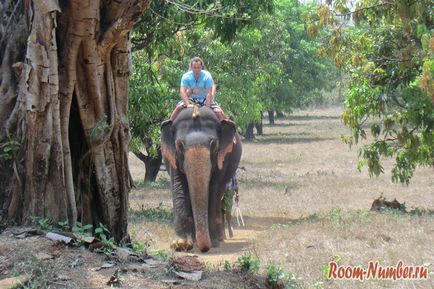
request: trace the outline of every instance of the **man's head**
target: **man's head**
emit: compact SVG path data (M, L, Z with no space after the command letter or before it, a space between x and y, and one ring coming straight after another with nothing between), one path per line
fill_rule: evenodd
M198 75L203 68L204 68L204 64L202 59L198 57L194 57L190 62L190 69L195 73L193 74Z

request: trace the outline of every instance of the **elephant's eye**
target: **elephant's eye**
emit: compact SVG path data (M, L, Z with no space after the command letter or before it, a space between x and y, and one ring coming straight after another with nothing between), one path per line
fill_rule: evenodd
M211 138L209 142L210 146L210 148L211 152L215 152L217 151L218 143L216 139L212 138Z

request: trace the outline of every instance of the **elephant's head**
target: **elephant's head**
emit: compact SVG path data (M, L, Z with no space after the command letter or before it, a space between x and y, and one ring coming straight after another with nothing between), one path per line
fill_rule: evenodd
M234 135L236 131L234 123L230 121L224 121L220 122L210 108L204 107L199 108L197 107L184 109L173 122L169 121L164 122L161 127L162 152L166 162L170 164L172 170L178 170L186 176L189 192L190 196L196 235L196 243L199 249L204 252L208 251L211 246L211 242L209 230L208 217L210 182L212 177L217 170L222 170L226 155L232 151Z

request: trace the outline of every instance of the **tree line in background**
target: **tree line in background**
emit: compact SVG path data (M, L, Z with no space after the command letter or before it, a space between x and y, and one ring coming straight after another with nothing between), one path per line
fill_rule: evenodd
M434 167L433 125L434 121L434 59L434 11L429 0L414 1L404 0L382 1L377 0L349 1L322 1L318 3L302 4L294 0L272 0L261 13L254 14L248 26L241 29L221 29L225 25L212 26L219 22L215 19L229 19L238 24L238 10L230 10L228 18L208 14L202 15L196 11L178 10L159 14L152 10L148 12L164 24L166 37L146 51L137 51L134 56L135 71L131 80L131 111L133 135L146 134L145 138L135 138L132 148L135 152L144 147L148 154L141 156L149 162L155 156L159 157L158 128L160 121L167 117L177 101L180 75L187 69L188 59L197 55L203 57L217 84L217 100L228 114L237 122L243 135L247 138L252 138L255 124L260 134L262 130L258 125L265 111L273 124L275 112L289 112L293 109L324 101L324 92L337 86L339 93L345 86L342 121L352 130L352 135L341 137L350 147L363 139L364 143L359 151L359 169L367 165L370 176L377 176L384 172L382 162L383 158L395 158L395 164L392 170L392 181L408 184L417 166ZM152 96L139 94L145 90L154 91ZM142 68L144 64L148 68L146 73ZM367 141L369 132L373 137ZM139 115L133 106L140 109ZM140 97L142 106L137 105ZM147 118L140 120L140 114Z
M327 37L318 36L324 44L321 52L333 58L335 63L348 78L348 88L345 93L345 109L342 116L343 121L352 130L352 135L343 138L350 146L364 139L364 143L359 152L359 169L367 165L370 175L377 176L384 172L382 158L395 158L395 164L392 170L392 178L393 182L409 183L417 166L434 167L434 136L433 132L434 118L434 13L432 0L402 0L384 1L364 0L356 2L355 6L347 5L345 1L334 1L328 0L323 4L319 5L315 13L311 13L306 19L310 33L313 37L323 28L330 31ZM367 141L367 135L370 131L372 138Z
M323 97L323 91L333 89L339 74L329 57L319 56L320 40L309 38L305 24L302 20L303 15L314 11L315 5L304 5L295 0L244 2L244 5L252 5L249 21L243 22L244 13L240 7L234 7L218 14L204 10L202 13L191 8L186 9L155 2L145 16L151 18L160 23L161 28L149 36L148 28L139 24L132 34L133 44L133 73L130 79L130 93L129 116L133 138L131 149L146 165L145 181L154 181L162 160L159 145L159 125L170 113L179 100L179 85L181 76L188 68L189 60L195 56L203 57L207 69L212 73L217 89L216 100L230 117L235 120L245 138L254 138L253 129L255 123L260 134L263 113L267 111L272 124L276 112L290 112L295 108L321 102ZM147 41L152 44L143 49L141 45ZM252 13L261 5L261 13ZM221 22L229 21L230 25L225 25ZM151 41L145 37L154 37Z

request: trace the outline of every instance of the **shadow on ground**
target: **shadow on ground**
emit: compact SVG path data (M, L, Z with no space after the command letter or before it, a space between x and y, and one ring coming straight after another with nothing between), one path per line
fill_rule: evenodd
M290 137L293 135L289 134L274 134L274 136L272 135L266 135L258 137L252 140L243 140L244 143L248 143L260 145L265 144L270 144L274 143L283 144L297 144L310 143L326 141L334 140L334 138L309 137Z
M277 120L332 120L334 119L339 120L342 118L339 116L334 116L316 115L311 115L313 116L307 115L291 115Z

